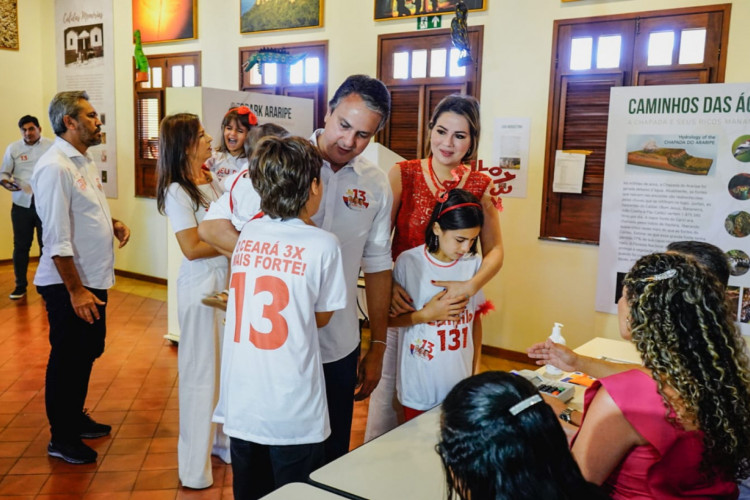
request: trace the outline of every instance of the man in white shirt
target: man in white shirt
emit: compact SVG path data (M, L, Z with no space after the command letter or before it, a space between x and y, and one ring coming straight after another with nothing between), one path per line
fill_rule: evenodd
M94 360L103 353L106 329L105 318L107 291L114 283L114 262L113 239L118 238L120 248L128 242L131 232L122 222L112 219L96 165L87 149L102 142L101 127L102 123L84 91L59 92L52 100L49 107L50 121L57 137L53 145L38 161L31 177L38 213L43 225L44 249L34 282L45 301L50 328L49 336L51 347L46 376L45 404L52 435L47 454L75 464L96 462L97 453L80 440L108 435L112 426L95 422L83 410Z
M15 279L15 288L8 297L13 301L25 297L28 283L27 274L29 255L35 229L40 251L42 251L42 224L36 212L33 194L29 182L34 166L39 158L49 149L53 141L47 138L41 137L41 129L37 117L26 115L19 120L18 124L23 139L11 143L6 149L0 170L0 185L12 192L12 200L11 217L14 239L13 259Z
M360 155L376 132L382 128L390 115L390 94L382 81L363 75L353 75L345 80L330 101L324 129L316 131L311 138L325 160L321 173L324 189L320 210L311 218L317 226L336 235L340 241L346 282L347 307L335 314L328 325L318 331L326 385L326 394L332 433L326 442L326 463L348 452L354 401L367 398L377 385L381 375L391 291L391 271L390 214L393 196L385 173ZM228 219L212 219L208 217L198 226L201 238L231 255L239 233ZM357 278L360 268L364 271L372 344L367 354L358 365L360 340L356 305Z

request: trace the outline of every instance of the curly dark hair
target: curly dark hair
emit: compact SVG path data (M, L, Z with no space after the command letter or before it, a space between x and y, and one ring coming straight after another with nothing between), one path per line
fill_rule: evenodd
M590 500L607 498L597 487L585 480L569 449L566 437L557 417L551 407L541 401L515 414L510 413L511 406L539 393L535 387L523 377L503 372L495 371L482 373L462 380L447 395L442 405L440 440L436 448L443 462L448 488L447 498L465 500L536 499L555 500L584 498Z
M630 326L633 341L641 355L645 367L651 371L666 407L666 416L675 426L680 426L679 420L695 424L704 434L703 472L716 473L726 478L742 479L750 474L750 376L745 344L734 323L734 316L727 300L724 287L712 273L689 257L675 253L657 253L640 258L623 280L624 294L630 309Z
M723 285L727 285L730 275L730 265L727 256L721 249L716 246L706 242L687 240L689 241L679 241L670 243L667 247L667 250L690 256L703 265L718 278Z
M257 143L249 164L249 175L253 185L261 199L261 209L268 216L284 220L297 217L305 206L309 198L310 188L313 182L320 182L320 171L323 161L319 151L307 140L300 137L284 137L266 136Z

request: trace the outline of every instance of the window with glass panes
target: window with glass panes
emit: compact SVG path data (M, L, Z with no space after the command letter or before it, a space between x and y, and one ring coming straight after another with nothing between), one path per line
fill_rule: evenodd
M554 23L552 62L540 237L587 243L598 243L600 227L610 88L618 86L684 84L723 82L726 54L722 49L727 43L731 4L581 19L559 20ZM586 159L582 194L557 193L552 190L556 150L592 150Z
M314 128L322 128L324 124L324 119L327 109L327 41L290 44L257 46L240 48L240 78L239 89L243 91L291 96L312 99L314 103ZM247 72L243 69L247 60L263 48L281 49L286 50L292 56L306 55L293 65L270 63L265 63L261 66L256 64Z
M378 77L391 91L392 110L390 119L375 140L407 159L423 158L427 138L429 118L435 106L443 97L455 93L463 93L479 98L480 92L483 26L472 26L468 30L473 63L467 66L458 66L460 51L452 46L449 28L419 33L410 32L382 35L378 36Z
M135 115L135 196L155 197L157 180L156 162L159 154L158 145L159 125L164 116L164 92L167 87L191 87L200 86L200 52L147 56L149 63L148 81L136 82L134 87Z

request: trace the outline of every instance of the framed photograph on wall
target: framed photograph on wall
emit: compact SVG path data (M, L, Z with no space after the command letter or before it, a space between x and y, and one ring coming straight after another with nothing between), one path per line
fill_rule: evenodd
M19 45L18 22L17 0L0 0L0 49L19 50Z
M457 0L374 0L374 17L375 21L391 20L395 18L407 18L412 17L454 13ZM481 11L487 8L487 0L463 0L469 11Z
M140 30L142 44L168 42L195 39L197 38L197 0L132 0L133 30Z
M319 27L323 26L323 0L240 0L240 32L244 34L260 32Z

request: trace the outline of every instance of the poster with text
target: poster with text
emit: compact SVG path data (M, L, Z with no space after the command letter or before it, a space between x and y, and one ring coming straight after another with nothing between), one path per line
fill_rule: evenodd
M298 135L307 138L313 133L313 101L309 99L279 95L266 94L209 88L203 87L203 111L202 118L204 126L214 138L214 145L219 145L221 134L221 123L225 114L229 109L240 106L247 106L257 117L259 124L272 123L285 127L292 135Z
M670 242L688 240L709 242L721 248L729 259L731 270L728 290L742 333L750 336L750 166L750 83L670 86L620 87L611 90L603 197L596 307L599 311L614 313L623 277L639 257L650 253L664 251Z
M84 90L88 93L90 102L99 115L102 125L102 143L87 149L97 164L105 194L111 198L117 198L116 134L115 123L115 95L112 2L93 0L55 0L55 27L57 71L57 91Z
M494 121L493 148L491 163L491 168L487 170L495 184L494 188L498 191L495 195L499 195L503 197L510 197L525 198L527 188L530 134L530 117L497 117Z

